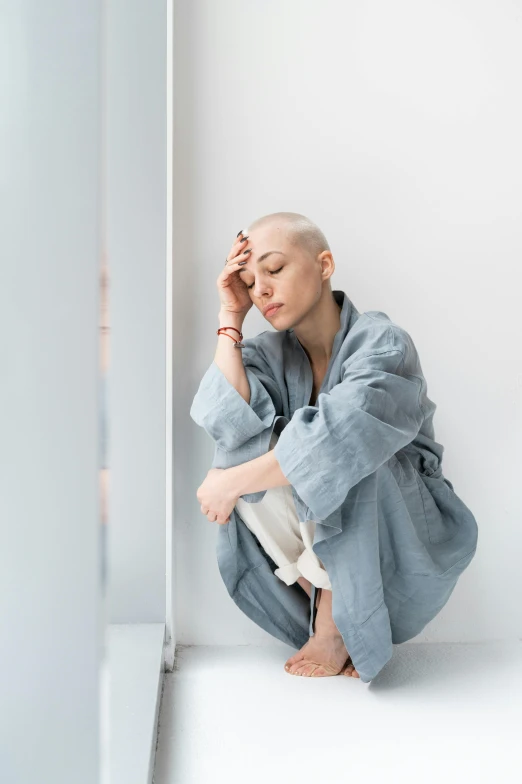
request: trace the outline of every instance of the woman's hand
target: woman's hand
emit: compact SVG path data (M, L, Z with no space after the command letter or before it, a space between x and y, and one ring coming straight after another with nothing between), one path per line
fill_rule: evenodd
M230 515L235 506L240 495L231 486L227 476L227 469L212 468L208 472L207 476L198 489L197 493L197 497L200 502L202 514L205 514L210 522L215 522L222 524L229 522Z
M245 317L253 304L246 285L239 275L250 255L252 249L245 248L248 244L248 235L244 236L241 231L233 244L227 258L227 262L217 280L217 286L221 305L220 312L226 312Z

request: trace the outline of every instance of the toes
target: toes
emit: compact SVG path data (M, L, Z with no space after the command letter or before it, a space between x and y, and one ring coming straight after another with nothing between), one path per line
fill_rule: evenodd
M308 677L314 674L314 670L315 672L319 666L317 663L309 662L306 664L300 669L299 674L304 676L308 676Z
M300 660L292 665L286 671L293 675L308 677L322 677L331 676L337 674L348 675L352 675L353 665L350 665L351 671L344 668L338 673L327 671L327 668L314 662L311 662L307 660Z
M285 664L285 670L289 671L292 667L298 663L302 662L304 659L304 655L302 652L298 652L298 653L288 659Z
M331 676L339 674L334 668L327 665L321 665L315 662L307 662L300 666L297 672L300 675L315 677L322 677Z
M313 661L307 660L306 655L303 651L298 651L295 655L289 658L285 663L284 668L286 672L293 675L319 677L329 676L337 674L353 677L360 677L355 669L350 657L344 666L339 672L329 671L333 668L320 665Z
M353 677L360 678L360 677L353 664L351 663L350 663L346 665L341 674L349 677Z
M301 676L305 673L303 671L307 669L307 668L310 664L310 662L305 662L303 663L299 663L292 668L291 670L292 674L300 676Z
M351 657L348 657L348 658L340 673L340 674L348 676L351 676L355 668L351 659Z
M296 674L298 669L300 669L303 665L304 664L303 660L299 660L301 661L296 662L288 667L287 672L291 674Z
M321 666L316 662L314 662L306 659L303 661L299 662L291 668L290 672L295 675L302 676L309 676L313 673L315 669Z

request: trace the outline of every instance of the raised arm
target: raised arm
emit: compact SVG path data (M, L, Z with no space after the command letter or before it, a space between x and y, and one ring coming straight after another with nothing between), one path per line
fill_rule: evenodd
M214 358L214 362L228 381L238 392L248 404L251 393L242 355L242 349L236 348L233 342L239 342L239 334L242 330L244 318L235 314L220 311L218 315L219 327L230 327L225 334L219 334Z
M276 416L282 413L281 393L265 359L259 341L255 339L243 339L244 349L235 348L232 340L221 334L218 338L218 345L214 360L203 376L191 406L190 417L206 431L220 448L226 451L232 451L242 446L249 440L271 426ZM228 315L223 326L233 325Z

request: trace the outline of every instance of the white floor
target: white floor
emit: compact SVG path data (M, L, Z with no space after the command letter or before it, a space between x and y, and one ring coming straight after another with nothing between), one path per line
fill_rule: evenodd
M176 671L166 674L160 717L154 784L265 784L363 784L377 782L388 784L471 782L475 784L508 784L522 781L522 642L507 643L469 644L408 643L394 647L394 657L369 685L348 677L307 678L288 675L283 668L286 658L296 651L282 644L266 647L243 646L225 647L203 646L178 648Z

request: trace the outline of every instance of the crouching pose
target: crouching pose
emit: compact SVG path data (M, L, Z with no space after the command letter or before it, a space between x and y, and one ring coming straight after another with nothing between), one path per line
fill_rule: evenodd
M196 493L204 516L218 524L217 555L220 572L230 596L247 616L275 637L299 650L284 663L288 674L318 677L342 674L370 682L391 658L392 646L416 637L447 603L459 577L475 555L478 535L477 521L442 472L443 446L435 440L433 418L436 406L430 399L416 348L408 332L379 310L360 313L345 292L330 288L335 261L322 231L306 217L295 213L275 213L259 219L237 235L217 281L220 302L218 340L214 359L200 382L190 410L191 418L209 434L215 443L214 464ZM274 328L243 340L242 324L253 304Z

